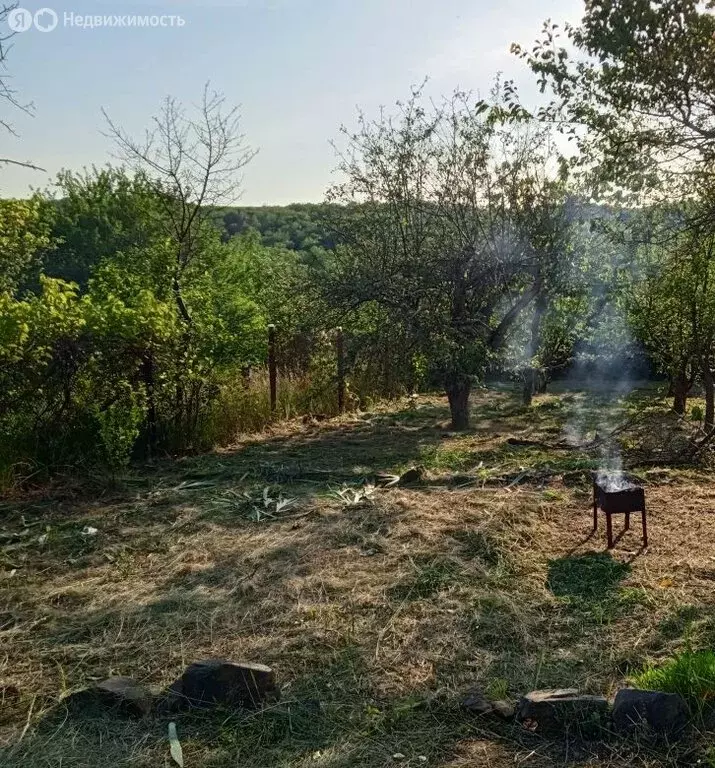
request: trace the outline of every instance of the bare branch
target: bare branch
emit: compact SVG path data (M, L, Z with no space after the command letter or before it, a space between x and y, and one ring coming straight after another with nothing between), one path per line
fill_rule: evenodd
M26 161L19 161L7 158L0 158L0 164L16 166L38 171L46 172L46 169L43 168Z
M240 113L238 107L227 108L225 97L211 89L207 82L200 102L189 114L178 101L170 97L165 100L159 113L152 119L152 128L139 139L132 137L103 111L108 128L107 135L112 138L117 148L118 157L132 169L148 178L163 205L168 233L176 244L174 287L179 313L185 322L190 322L190 313L181 296L181 275L192 262L213 208L233 204L240 195L242 182L241 171L257 152L246 145L244 136L240 131Z

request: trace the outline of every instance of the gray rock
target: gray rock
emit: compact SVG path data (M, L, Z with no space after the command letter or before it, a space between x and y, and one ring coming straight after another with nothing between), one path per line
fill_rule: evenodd
M575 731L584 737L595 736L603 725L608 707L607 700L603 697L580 694L577 689L536 690L522 697L517 707L516 718L523 726L538 733L554 735L569 731Z
M272 668L263 665L247 663L235 663L221 659L208 659L190 665L179 679L170 686L164 708L175 709L182 706L207 707L218 705L232 707L256 707L269 700L275 700L280 698Z
M66 703L73 711L85 714L95 714L102 710L109 710L130 717L142 718L151 714L153 703L153 698L151 693L131 678L125 677L112 677L89 688L73 694L67 699Z
M472 714L483 715L492 713L493 709L492 702L485 697L479 689L472 689L467 695L461 706Z
M475 688L470 691L462 703L462 707L473 714L480 715L495 715L500 718L506 720L512 720L515 714L515 708L509 701L492 701L484 696L481 690Z
M689 711L685 701L679 694L633 689L622 689L616 695L612 711L612 717L615 728L622 732L629 732L644 725L659 735L674 737L681 736L689 721Z

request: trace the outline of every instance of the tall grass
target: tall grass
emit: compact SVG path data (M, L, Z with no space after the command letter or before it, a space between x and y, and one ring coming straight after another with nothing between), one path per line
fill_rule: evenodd
M684 652L663 665L657 667L652 666L633 676L629 682L640 688L680 694L696 707L707 701L715 701L715 652L708 650L696 652Z
M202 442L207 446L226 445L239 435L263 430L272 422L304 416L334 417L338 414L337 387L331 377L318 377L309 374L280 376L278 381L276 413L271 415L269 379L267 370L259 370L253 374L249 383L239 377L227 378L221 385L219 394L209 413L205 416L202 426ZM356 398L347 397L347 406L356 405Z

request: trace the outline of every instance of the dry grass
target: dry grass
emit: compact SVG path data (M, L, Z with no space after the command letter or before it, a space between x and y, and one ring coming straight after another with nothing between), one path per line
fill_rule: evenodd
M588 692L613 693L633 669L687 647L710 647L715 639L715 483L700 473L653 471L648 489L651 548L643 554L635 527L612 554L605 552L604 532L590 539L589 488L568 474L594 460L586 454L508 446L509 435L555 441L569 412L569 396L548 396L527 412L506 393L484 392L474 397L474 430L458 437L447 432L444 400L424 397L414 411L405 405L312 426L287 424L217 454L161 465L134 476L120 490L87 496L69 487L3 504L0 564L0 678L21 692L0 702L0 763L4 766L169 766L166 719L142 723L68 716L60 696L113 673L131 675L157 690L171 682L189 661L213 655L274 665L283 688L283 702L264 712L189 714L177 720L187 766L326 766L389 766L398 752L409 766L684 765L707 759L707 734L674 748L614 741L598 745L546 742L506 724L466 718L459 710L460 693L474 684L516 696L529 688L574 685ZM346 504L334 491L381 471L397 471L416 462L426 465L431 480L423 487L380 489L359 504ZM541 485L490 485L494 478L526 466L562 466L568 483L556 476ZM87 525L100 530L96 536L81 535Z

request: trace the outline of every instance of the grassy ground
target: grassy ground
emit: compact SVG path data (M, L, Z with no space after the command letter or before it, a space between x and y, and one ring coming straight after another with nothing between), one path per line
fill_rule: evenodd
M158 691L175 679L189 661L218 656L273 665L282 687L282 703L260 712L181 715L177 720L187 768L427 765L444 767L566 764L627 766L715 764L706 732L676 748L611 740L601 744L547 742L514 726L466 716L459 710L460 694L475 684L503 698L537 687L577 686L586 692L612 694L635 669L686 648L708 648L715 643L715 482L703 471L646 470L651 547L641 552L638 525L606 553L604 530L591 538L590 488L582 470L599 465L599 452L567 448L560 440L591 440L601 425L627 418L643 401L633 397L615 413L600 400L573 393L541 397L527 410L508 392L482 391L473 397L473 430L461 436L448 433L446 401L436 397L318 425L287 424L221 452L159 465L125 479L111 492L69 484L0 506L0 751L0 766L169 766L166 719L137 723L102 717L88 721L68 714L60 699L65 694L110 675L130 675ZM420 464L429 479L420 487L360 490L366 478Z

